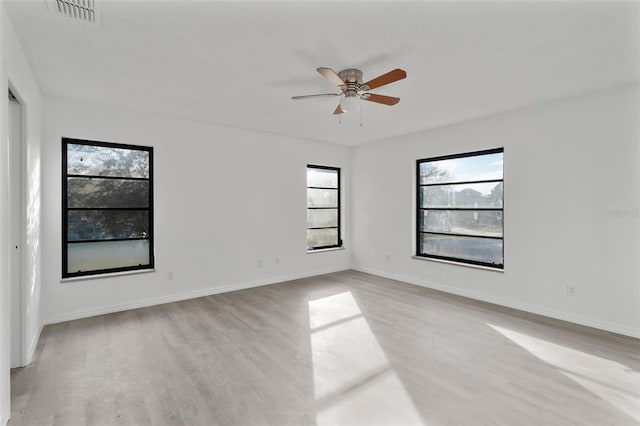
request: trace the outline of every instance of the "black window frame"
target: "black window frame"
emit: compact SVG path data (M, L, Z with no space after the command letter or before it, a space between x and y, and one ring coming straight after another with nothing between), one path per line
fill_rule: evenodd
M342 211L341 202L341 169L337 167L311 164L307 164L306 170L307 174L310 168L336 171L337 175L337 188L327 187L309 186L307 185L306 190L313 189L326 189L337 190L337 207L310 207L307 205L306 211L310 210L329 209L337 209L337 227L311 227L313 228L306 227L307 231L311 229L337 229L337 244L331 245L312 247L307 246L307 251L310 252L327 249L335 248L339 248L343 246L343 242L341 232L341 215Z
M97 141L63 137L62 142L62 226L62 278L70 278L133 271L153 269L155 267L154 248L154 172L153 147L136 145ZM148 211L148 236L136 238L117 239L86 240L68 241L68 212L73 210L121 211L125 210ZM148 178L116 176L80 175L68 173L68 144L93 146L105 148L125 149L139 151L145 151L149 153L149 161ZM79 178L112 179L138 181L148 181L148 188L149 192L148 207L123 208L105 207L72 207L68 207L68 178ZM86 271L68 272L68 244L107 241L133 241L135 240L149 240L149 263L132 266L127 266Z
M415 256L486 267L502 270L504 269L504 193L501 207L482 208L478 207L467 207L427 208L421 206L421 188L432 186L440 186L456 184L469 184L502 182L504 191L504 165L502 179L494 179L470 181L452 181L441 183L421 184L420 168L421 164L438 161L471 157L501 153L504 154L504 147L491 149L448 155L416 160L416 184L415 239ZM434 210L473 211L500 211L502 214L502 237L473 235L474 234L463 234L447 232L421 231L421 212L425 210ZM500 264L485 262L461 258L422 253L421 240L421 234L435 234L466 237L496 239L502 241L502 263Z

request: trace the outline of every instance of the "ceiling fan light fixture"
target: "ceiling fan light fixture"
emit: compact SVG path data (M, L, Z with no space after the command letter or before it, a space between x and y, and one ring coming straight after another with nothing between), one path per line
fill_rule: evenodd
M361 108L360 99L355 91L346 91L343 97L340 102L340 107L343 112L352 112L356 111Z

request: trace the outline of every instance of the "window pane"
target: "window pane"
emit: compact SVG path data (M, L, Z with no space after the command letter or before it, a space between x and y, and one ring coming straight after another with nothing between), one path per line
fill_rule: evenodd
M503 265L503 240L499 239L478 238L428 234L420 234L420 242L421 254L428 254L440 256L474 261L499 265Z
M503 233L503 216L502 211L482 211L474 210L464 211L442 210L422 210L422 220L420 224L420 231L442 232L458 234L462 234L482 236L502 237Z
M68 241L117 239L146 238L149 236L149 211L144 211L77 210L75 211L68 211Z
M133 241L112 241L84 243L77 243L67 244L68 250L68 272L71 273L144 265L150 264L149 252L149 240L135 240Z
M332 227L338 227L338 209L307 209L307 228Z
M419 167L420 179L421 184L437 183L474 181L498 179L503 179L503 153L496 153L494 154L474 155L474 156L435 161L422 162Z
M503 203L503 182L496 183L465 184L459 185L443 185L424 187L421 188L421 207L502 207Z
M307 207L338 207L338 193L337 189L307 189Z
M338 188L338 171L336 170L322 169L310 167L307 170L307 187L319 187Z
M103 147L78 144L67 144L67 174L74 174L104 176L131 177L136 177L149 178L149 151L135 150L121 148Z
M308 248L322 247L327 246L338 246L338 232L336 227L331 229L323 229L307 230L307 238Z
M80 207L89 208L111 207L115 208L128 207L149 207L149 181L138 181L111 179L87 178L68 178L67 184L68 208Z

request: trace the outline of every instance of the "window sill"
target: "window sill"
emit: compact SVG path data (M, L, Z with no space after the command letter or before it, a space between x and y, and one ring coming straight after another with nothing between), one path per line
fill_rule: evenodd
M327 252L340 250L344 250L346 248L342 246L340 247L335 247L322 249L312 250L308 250L307 253L308 254L318 253L323 252Z
M478 269L496 272L500 273L504 273L504 269L490 267L488 266L477 265L466 263L440 259L431 258L413 255L412 258L418 260L429 261L448 264L467 267L470 268Z
M79 281L91 280L95 279L110 278L124 276L155 272L154 267L149 269L144 269L129 271L117 272L101 274L81 276L76 277L62 278L59 282L64 283Z

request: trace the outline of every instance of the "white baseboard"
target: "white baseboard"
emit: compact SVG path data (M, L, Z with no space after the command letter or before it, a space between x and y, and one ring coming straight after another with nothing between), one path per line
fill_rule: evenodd
M43 319L42 324L46 325L95 316L151 306L202 297L217 294L240 290L283 282L347 270L348 269L329 269L275 277L218 287L214 287L188 292L118 304L99 307L48 316ZM34 345L38 345L36 339Z
M466 297L507 307L560 320L619 334L636 338L640 338L640 330L631 328L624 326L564 312L552 310L542 307L484 294L439 284L430 281L417 279L412 277L389 273L366 267L352 267L353 270L408 283L448 293Z

